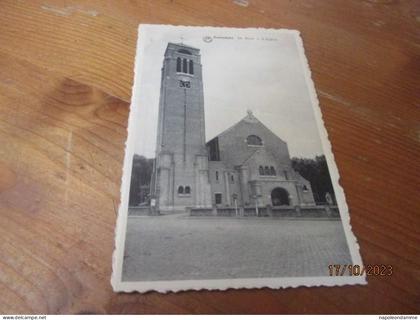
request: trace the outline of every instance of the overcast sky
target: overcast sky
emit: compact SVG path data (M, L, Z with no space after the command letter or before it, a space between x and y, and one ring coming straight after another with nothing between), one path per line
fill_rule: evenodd
M137 65L138 70L143 65L143 69L135 71L141 74L141 80L135 83L139 94L137 119L135 152L153 158L155 150L162 61L168 42L182 43L201 49L201 60L203 68L204 98L206 130L206 141L208 141L246 116L248 108L257 118L288 144L290 155L300 157L312 157L323 154L317 126L306 85L294 35L290 33L271 33L267 31L266 36L272 40L260 40L262 33L250 30L244 31L251 39L238 39L239 33L233 29L212 29L196 28L190 29L166 29L163 33L156 30L141 33L141 40L145 46L142 64ZM210 42L202 41L206 35L214 39ZM220 39L216 37L232 37L235 39Z

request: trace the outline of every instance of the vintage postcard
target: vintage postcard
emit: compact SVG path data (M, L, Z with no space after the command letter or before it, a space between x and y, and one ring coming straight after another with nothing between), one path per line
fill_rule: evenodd
M351 230L348 210L322 117L299 32L294 30L248 29L147 25L141 25L139 29L134 82L121 189L121 200L116 231L116 249L114 253L112 284L115 291L155 291L163 292L196 289L258 288L262 287L279 288L303 286L366 284L365 275L360 270L362 263L357 242Z

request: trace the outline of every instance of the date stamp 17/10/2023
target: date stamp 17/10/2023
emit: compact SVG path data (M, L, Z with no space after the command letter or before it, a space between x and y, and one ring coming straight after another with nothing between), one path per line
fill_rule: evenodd
M329 273L330 276L362 276L366 274L368 276L391 276L393 273L393 266L391 265L378 264L372 265L360 265L354 264L356 265L348 264L350 265L342 264L335 264L333 265L328 265Z

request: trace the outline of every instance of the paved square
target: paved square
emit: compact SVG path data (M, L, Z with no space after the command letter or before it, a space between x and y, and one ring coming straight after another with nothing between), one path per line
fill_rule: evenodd
M123 281L172 280L240 278L314 276L328 276L328 264L350 264L351 260L345 238L341 221L321 220L293 220L266 218L186 217L188 216L175 216L145 217L129 217L123 268Z

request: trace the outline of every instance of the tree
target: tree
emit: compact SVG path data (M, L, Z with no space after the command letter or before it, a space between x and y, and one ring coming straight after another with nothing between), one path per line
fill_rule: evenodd
M130 188L129 203L130 206L135 206L146 201L149 194L148 190L149 190L151 178L152 176L154 159L149 159L143 156L135 154L133 158L133 163L132 168Z
M310 182L314 196L315 200L317 204L326 202L325 196L328 191L335 200L335 196L326 160L324 155L321 156L317 156L313 159L303 158L292 158L292 166L299 174Z

